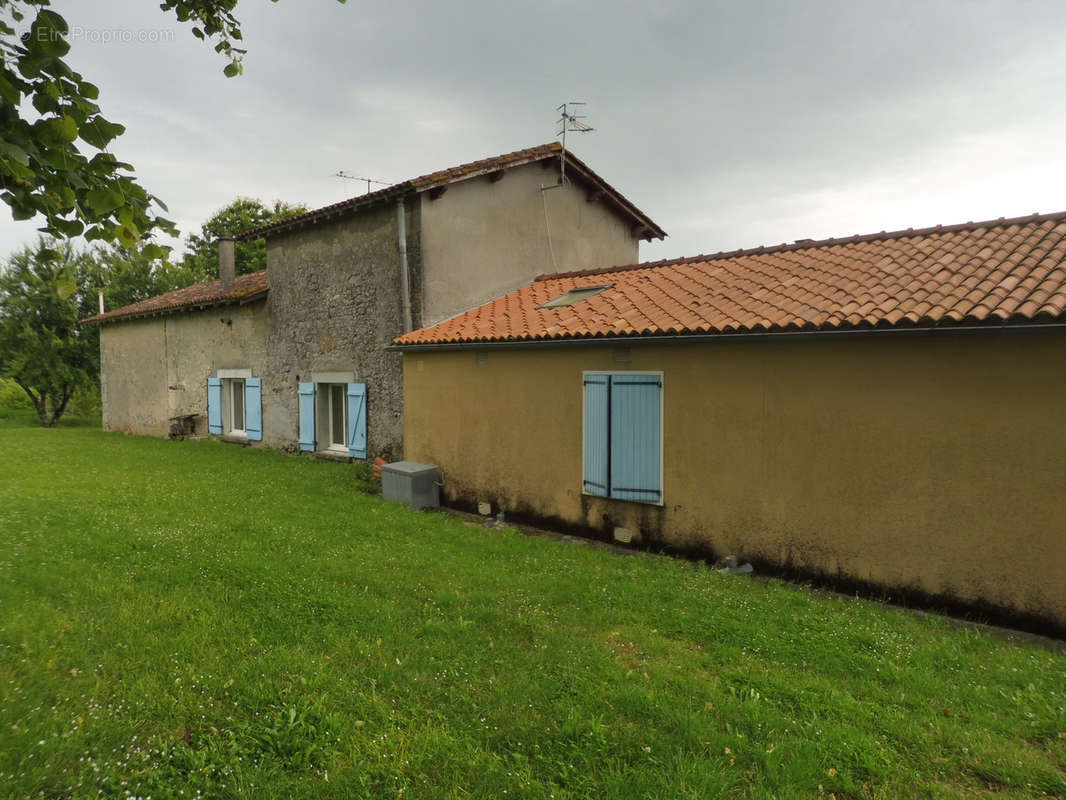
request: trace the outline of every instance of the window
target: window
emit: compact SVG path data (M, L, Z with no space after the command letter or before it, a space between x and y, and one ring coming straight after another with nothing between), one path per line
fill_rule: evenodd
M348 411L346 397L346 384L324 384L328 393L329 449L347 452L348 448L347 434L348 430Z
M600 286L584 287L571 290L537 307L540 309L570 306L596 295L611 288L614 285L602 285Z
M328 377L333 380L315 380L298 383L299 437L299 449L306 452L325 452L343 453L352 458L367 458L366 384L352 381L339 383L336 379L346 377L345 373L312 374L314 378Z
M262 379L252 377L250 370L228 370L218 370L216 376L208 379L207 394L208 428L210 434L238 437L253 441L262 441Z
M583 493L597 496L651 503L662 503L662 374L629 372L595 373L584 373L583 388Z
M223 383L228 383L230 399L229 432L235 434L245 434L245 381L241 379L231 379Z

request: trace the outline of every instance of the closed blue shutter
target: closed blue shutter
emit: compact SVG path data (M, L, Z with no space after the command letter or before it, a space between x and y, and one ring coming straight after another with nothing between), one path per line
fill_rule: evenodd
M594 495L605 496L609 494L608 460L609 408L609 376L589 374L584 377L584 399L583 492Z
M610 440L610 496L619 499L659 503L662 497L661 474L661 378L657 375L633 375L611 375L610 398L611 419Z
M207 390L208 428L210 434L222 434L222 381L218 378L208 378Z
M311 382L299 382L299 448L303 451L314 451L316 446L315 431L315 384Z
M348 416L348 436L349 456L356 458L367 458L366 407L366 383L347 383Z
M261 441L263 437L262 424L262 391L261 378L246 378L245 383L245 412L246 416L245 425L247 439L251 441Z

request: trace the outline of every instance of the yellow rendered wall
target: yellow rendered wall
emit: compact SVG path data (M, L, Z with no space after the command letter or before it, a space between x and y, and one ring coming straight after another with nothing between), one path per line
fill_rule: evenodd
M616 525L635 528L645 540L713 550L876 583L994 605L1066 621L1066 335L1046 333L788 340L614 347L579 346L483 351L436 351L405 354L405 458L442 467L447 499L486 500L503 509L607 530ZM582 370L662 370L664 386L664 505L655 506L581 496Z

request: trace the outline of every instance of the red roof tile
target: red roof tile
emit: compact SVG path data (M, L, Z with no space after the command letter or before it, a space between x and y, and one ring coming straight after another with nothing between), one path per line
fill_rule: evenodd
M385 188L265 225L234 238L244 240L276 235L298 227L371 206L409 194L422 192L506 169L559 157L563 147L557 142L550 143L460 165L404 181ZM598 193L615 208L616 212L631 219L632 223L642 229L644 238L663 238L667 235L659 226L568 150L566 154L567 172L571 179L576 178Z
M266 269L255 273L236 277L234 290L223 293L220 280L196 284L81 320L79 324L87 326L184 309L233 303L243 303L266 295L268 290Z
M686 335L829 330L882 327L926 327L1066 321L1066 212L1061 213L815 241L811 241L625 266L539 276L532 285L435 326L414 331L394 340L399 346L628 336ZM611 288L569 307L537 308L573 289L608 284Z

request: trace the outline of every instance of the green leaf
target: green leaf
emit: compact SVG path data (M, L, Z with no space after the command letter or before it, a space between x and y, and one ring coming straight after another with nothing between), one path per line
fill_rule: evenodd
M79 236L84 232L84 224L79 219L65 219L57 218L52 221L53 227L58 231L68 238Z
M78 127L76 121L68 115L58 117L47 120L47 126L51 133L59 140L65 142L73 142L78 136Z
M29 166L29 156L27 152L19 146L12 142L5 141L0 138L0 156L9 158L24 166Z
M93 84L86 81L80 81L78 87L84 98L91 100L96 100L99 96L99 88Z
M68 27L64 19L57 13L47 10L40 10L30 29L29 33L24 41L27 48L31 53L54 57L64 56L69 50L70 46L67 40Z
M242 69L240 63L236 61L232 61L225 67L223 71L226 77L232 77L236 76L242 72Z
M117 237L120 243L127 248L131 248L139 242L141 235L139 231L134 225L128 223L119 227L117 231Z
M99 149L104 149L108 143L125 131L124 126L109 122L101 117L97 116L86 123L79 131L81 138L89 144Z
M4 73L6 70L0 72L0 97L13 105L18 105L21 98L21 93Z
M37 210L35 208L19 203L21 204L12 204L12 216L15 221L22 221L31 219L37 214Z
M125 199L122 193L112 188L98 188L87 192L85 199L86 203L96 215L101 215L109 214L124 205Z
M35 109L42 114L53 112L58 108L58 104L55 99L42 92L38 92L33 95L32 102Z

